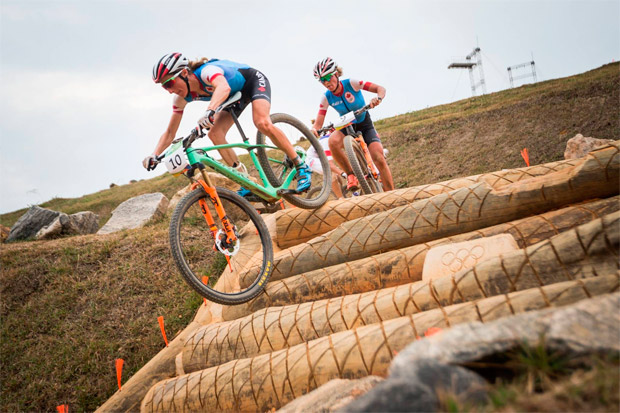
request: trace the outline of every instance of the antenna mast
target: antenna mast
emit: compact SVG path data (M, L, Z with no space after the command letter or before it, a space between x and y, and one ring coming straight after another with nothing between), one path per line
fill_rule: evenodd
M448 69L469 69L469 74L472 92L472 96L476 96L476 90L481 87L482 91L482 94L486 94L486 86L484 78L484 74L482 64L481 53L481 49L477 46L472 52L465 57L465 60L462 59L455 61L448 66ZM480 81L476 83L474 77L474 66L478 66L479 70L479 75Z

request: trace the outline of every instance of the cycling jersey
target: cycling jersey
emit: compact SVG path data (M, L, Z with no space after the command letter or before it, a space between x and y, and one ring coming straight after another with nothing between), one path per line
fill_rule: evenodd
M340 94L336 95L329 90L325 92L325 96L321 103L321 110L326 110L321 114L325 114L328 105L334 108L341 116L349 112L360 109L366 105L365 100L362 94L361 90L367 90L372 83L349 79L343 79L340 81L342 86ZM356 123L364 121L366 117L366 111L356 117Z
M240 91L242 95L240 109L235 111L238 116L249 103L257 99L264 99L270 101L271 88L267 77L259 71L247 65L226 60L212 59L207 62L196 69L191 75L197 79L204 95L200 95L196 93L191 93L186 98L176 95L173 98L173 111L177 113L182 113L184 108L187 103L198 100L203 101L210 101L215 88L212 82L219 76L224 76L230 87L230 95Z

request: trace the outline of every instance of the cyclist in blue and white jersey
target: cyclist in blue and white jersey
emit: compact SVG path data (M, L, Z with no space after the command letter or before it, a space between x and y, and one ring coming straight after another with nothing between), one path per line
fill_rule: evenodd
M366 103L362 94L362 90L378 94L368 103L372 109L380 104L386 93L385 88L377 84L351 79L341 79L342 70L333 59L328 57L318 62L314 68L314 76L327 90L321 100L318 114L311 131L318 137L318 130L322 127L328 107L334 108L341 116L349 112L361 109ZM383 146L368 112L365 112L358 116L353 126L357 132L361 132L366 143L372 159L380 172L383 188L387 191L394 189L392 174L384 155ZM333 157L347 174L348 189L357 189L359 184L357 179L354 175L352 169L344 151L344 134L340 131L335 131L331 134L329 145Z
M263 73L247 65L225 60L203 58L195 61L190 61L180 53L172 53L163 56L154 66L152 76L155 83L159 84L173 96L172 114L167 128L160 138L152 154L144 158L143 165L147 169L154 165L156 156L162 153L172 142L180 124L185 106L191 101L209 101L206 112L197 122L202 128L210 128L208 135L212 142L217 145L227 144L226 134L234 122L232 116L226 110L215 114L215 109L226 101L230 95L240 91L242 95L240 108L235 113L238 117L249 103L252 107L253 121L258 130L268 137L294 161L297 172L297 191L302 192L311 187L311 170L298 156L283 132L272 123L270 118L271 96L271 89L269 81ZM248 171L231 148L219 150L224 162L246 175ZM238 193L245 197L251 192L243 187Z

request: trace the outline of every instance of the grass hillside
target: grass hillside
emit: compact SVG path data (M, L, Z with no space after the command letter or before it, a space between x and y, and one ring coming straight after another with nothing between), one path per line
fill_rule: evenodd
M0 411L54 411L57 405L68 403L72 412L93 411L117 390L114 359L125 359L124 382L165 346L157 322L158 315L164 317L169 341L188 324L202 300L181 280L168 250L166 218L140 229L101 236L91 235L48 241L25 242L0 245L0 316L1 320L0 355ZM533 164L562 159L566 141L577 133L598 138L620 139L620 81L618 64L611 64L577 76L544 82L431 108L378 121L377 126L385 144L390 150L389 160L398 187L410 186L507 168L525 166L518 152L527 146ZM133 196L158 191L169 197L187 182L165 174L153 179L116 187L75 199L54 199L41 206L69 213L88 210L99 213L103 225L116 205ZM0 224L11 226L26 209L0 216ZM617 367L612 382L603 384L617 403ZM537 410L536 406L525 404L515 409Z

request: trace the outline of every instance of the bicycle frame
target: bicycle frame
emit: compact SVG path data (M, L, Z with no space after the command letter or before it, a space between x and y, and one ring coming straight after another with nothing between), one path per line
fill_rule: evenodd
M379 180L379 172L376 166L372 160L368 147L362 136L358 134L357 136L353 134L355 140L360 144L366 160L368 169L372 174L375 179Z

